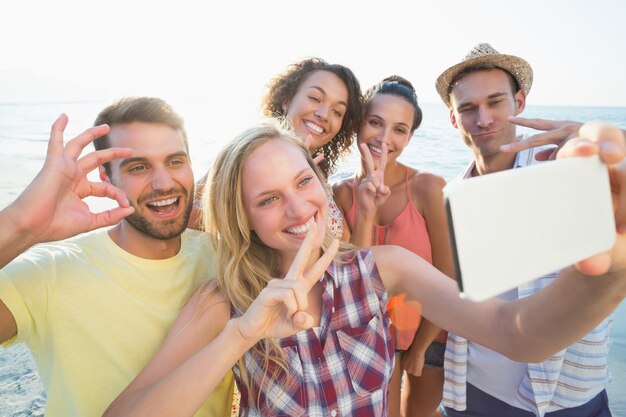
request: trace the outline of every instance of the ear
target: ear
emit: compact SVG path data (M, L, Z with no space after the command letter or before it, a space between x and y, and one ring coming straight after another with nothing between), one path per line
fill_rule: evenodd
M282 110L285 115L287 114L287 110L289 106L289 102L286 100L282 102L281 107Z
M515 114L516 116L523 112L525 108L525 102L526 96L523 90L520 89L514 96L515 106L516 106L514 115Z
M100 164L99 169L99 177L102 182L106 182L111 183L110 177L108 175L104 166Z
M458 125L457 120L453 107L449 107L449 115L451 123L454 127L458 129Z

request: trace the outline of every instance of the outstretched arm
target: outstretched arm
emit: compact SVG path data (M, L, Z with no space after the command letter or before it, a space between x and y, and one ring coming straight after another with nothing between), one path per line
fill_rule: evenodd
M109 127L105 125L89 128L66 144L63 143L63 133L69 119L63 113L53 124L46 157L43 168L31 183L16 200L0 212L0 223L3 229L0 238L0 267L4 266L25 250L37 243L59 240L101 227L115 224L134 211L123 192L109 183L87 181L87 173L104 163L131 154L131 149L111 148L89 153L79 158L84 148L96 138L108 132ZM104 197L117 201L119 207L99 213L92 213L86 203L81 200L87 196Z
M197 411L226 374L243 354L264 337L281 338L311 327L314 323L313 318L306 312L309 292L327 268L336 253L338 246L336 241L315 264L305 271L310 256L316 230L313 226L304 241L286 278L271 280L243 315L229 320L230 302L219 293L205 288L199 290L181 312L160 350L147 366L107 409L104 416L191 416Z
M372 247L384 284L392 291L403 292L423 303L423 315L442 327L504 354L515 360L525 362L540 362L555 352L571 344L587 333L614 310L626 296L626 195L626 165L623 161L626 154L623 131L605 124L594 123L583 126L580 130L581 138L572 139L560 152L560 157L589 156L597 153L609 166L617 228L616 244L609 253L600 254L561 271L559 277L545 289L530 297L511 302L495 300L479 303L459 299L457 286L449 280L441 279L439 272L420 259L399 247Z

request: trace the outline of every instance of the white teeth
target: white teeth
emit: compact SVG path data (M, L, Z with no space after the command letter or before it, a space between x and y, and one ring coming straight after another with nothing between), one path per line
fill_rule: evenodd
M148 203L148 205L155 206L164 206L168 205L173 204L176 202L177 202L178 198L169 198L171 199L162 200Z
M380 148L376 146L370 144L368 145L369 149L378 154L382 154L382 148Z
M320 134L324 131L321 127L314 124L310 122L305 122L305 125L312 130L317 133Z
M287 229L286 232L288 233L297 235L306 233L310 230L311 225L314 221L314 217L311 217L305 224L291 228Z

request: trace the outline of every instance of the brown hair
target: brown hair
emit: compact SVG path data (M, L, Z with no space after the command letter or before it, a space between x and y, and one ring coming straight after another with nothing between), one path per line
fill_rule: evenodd
M98 115L94 122L94 126L103 124L107 124L111 127L117 124L129 124L135 122L139 122L155 124L164 124L178 131L182 134L184 141L186 150L189 151L187 134L184 126L184 122L182 117L174 111L170 104L159 98L153 97L125 97L103 109ZM94 141L94 146L96 150L106 149L110 147L109 134L102 136ZM110 162L104 164L107 175L111 176Z

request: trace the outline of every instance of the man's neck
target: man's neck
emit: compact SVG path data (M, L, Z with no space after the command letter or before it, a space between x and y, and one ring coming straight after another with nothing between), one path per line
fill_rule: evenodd
M475 165L470 176L478 176L507 170L513 168L517 153L510 153L500 152L496 154L488 156L484 156L478 153L474 154L474 159Z
M107 232L111 238L120 248L133 255L146 259L160 260L170 258L176 255L180 251L181 243L181 235L171 239L159 239L149 236L144 233L139 231L125 221L124 220Z

